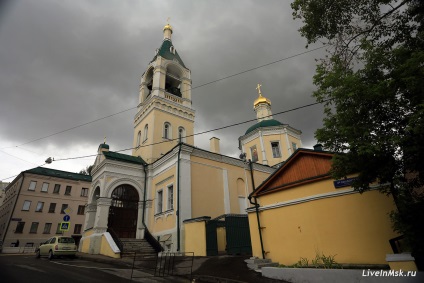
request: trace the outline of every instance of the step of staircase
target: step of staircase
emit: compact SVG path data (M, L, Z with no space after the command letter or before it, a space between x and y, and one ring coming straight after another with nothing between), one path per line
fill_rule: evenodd
M248 268L259 272L262 267L278 267L280 263L274 262L273 263L271 259L261 259L254 257L251 258L244 261L247 263Z
M157 253L155 250L146 240L142 239L121 239L121 241L123 245L123 253L132 253L136 252L137 254L148 255L156 255Z

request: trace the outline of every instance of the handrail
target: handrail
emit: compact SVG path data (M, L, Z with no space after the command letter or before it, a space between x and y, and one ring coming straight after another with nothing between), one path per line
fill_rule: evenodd
M121 253L124 251L123 244L121 240L119 238L116 233L112 228L108 227L107 230L107 232L109 232L119 249L120 249Z
M145 226L145 231L144 236L145 240L152 246L157 253L164 251L163 247L161 245L153 236Z

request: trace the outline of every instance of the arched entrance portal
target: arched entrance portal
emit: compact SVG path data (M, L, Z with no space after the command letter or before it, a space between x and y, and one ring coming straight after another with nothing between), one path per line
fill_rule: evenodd
M133 187L129 185L122 185L114 189L111 196L112 200L111 205L109 210L108 227L112 228L119 238L136 238L137 219L138 209L139 196L137 190Z

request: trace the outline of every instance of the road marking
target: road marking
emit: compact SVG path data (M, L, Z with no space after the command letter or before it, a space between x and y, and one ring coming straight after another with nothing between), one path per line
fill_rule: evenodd
M69 264L64 263L55 261L50 261L53 263L61 265L77 267L91 269L109 270L124 270L126 269L114 268L109 268L93 267L81 266L77 265ZM84 261L79 261L82 262L86 262Z
M29 266L25 265L16 265L14 266L20 267L26 269L28 269L34 271L43 272L41 273L46 273L46 271L39 269Z

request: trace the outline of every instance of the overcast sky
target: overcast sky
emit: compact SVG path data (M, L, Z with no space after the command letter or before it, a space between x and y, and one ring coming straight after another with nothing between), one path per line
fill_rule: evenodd
M163 28L169 16L173 30L172 41L185 64L191 71L193 88L252 68L301 53L320 46L313 45L306 49L306 40L297 32L302 22L293 20L289 1L194 1L122 1L77 1L30 0L26 1L2 1L0 5L0 180L13 181L6 178L44 163L47 157L58 159L96 154L98 146L105 138L113 151L132 147L134 109L45 139L34 140L137 106L140 77L163 40ZM256 85L261 82L263 95L272 101L272 112L276 113L315 102L312 96L316 59L324 56L324 50L312 52L192 90L193 107L196 111L195 133L255 118L253 103L257 96ZM322 125L322 105L279 115L273 118L302 131L303 148L315 145L314 131ZM195 137L195 145L209 150L209 137L220 137L222 154L238 156L238 139L253 122ZM54 162L46 167L76 172L94 162L94 157Z

